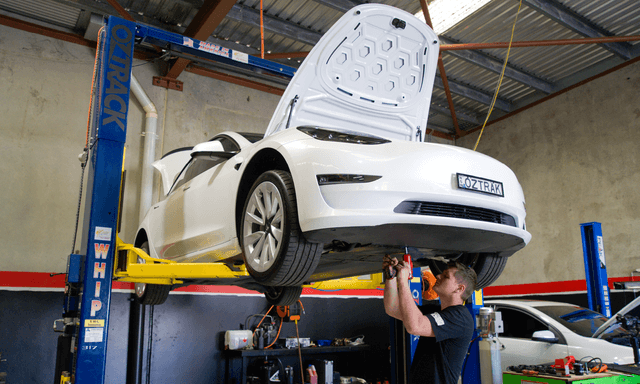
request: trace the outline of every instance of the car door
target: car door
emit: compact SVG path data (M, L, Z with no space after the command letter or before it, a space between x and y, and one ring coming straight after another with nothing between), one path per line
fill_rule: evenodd
M176 254L180 245L187 236L185 227L184 206L184 184L189 180L187 177L189 170L193 164L193 159L191 159L177 176L172 186L167 195L164 199L153 205L148 214L148 222L149 227L147 233L151 247L160 258L173 258L168 257Z
M501 312L504 329L504 333L497 335L503 346L501 353L501 365L503 370L510 366L525 365L535 365L553 362L555 358L563 357L567 355L568 350L565 339L560 332L533 315L521 309L504 306L497 306L495 310ZM556 343L552 343L532 340L533 333L542 330L549 330L560 340Z
M233 215L229 216L229 207L234 204L226 201L231 195L224 183L217 180L220 173L220 167L226 162L227 158L207 155L202 157L195 155L178 176L166 199L152 208L152 215L158 210L157 214L152 217L155 229L152 233L152 243L161 258L170 259L178 261L203 261L200 254L207 249L215 248L229 240L230 233L234 233ZM222 141L225 151L236 152L240 149L237 144L227 137L220 137L213 140Z

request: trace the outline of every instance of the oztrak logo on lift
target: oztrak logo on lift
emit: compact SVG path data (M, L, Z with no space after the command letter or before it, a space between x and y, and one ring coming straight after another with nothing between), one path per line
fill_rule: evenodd
M128 100L129 84L131 73L131 63L130 52L132 52L131 46L133 42L133 32L123 25L118 25L113 28L110 43L110 49L108 53L108 68L107 77L108 87L105 93L104 107L102 124L105 125L112 123L116 123L121 130L124 131L128 105Z

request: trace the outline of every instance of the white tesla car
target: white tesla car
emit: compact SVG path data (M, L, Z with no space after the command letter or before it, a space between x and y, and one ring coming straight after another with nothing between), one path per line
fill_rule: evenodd
M423 142L439 49L437 35L424 23L402 10L380 4L365 4L346 13L314 47L287 88L264 135L225 132L190 149L170 153L155 164L162 174L166 197L152 207L140 227L134 245L147 249L151 257L187 262L211 262L244 263L252 278L229 281L214 280L184 281L188 284L235 284L264 292L272 303L295 302L304 283L379 272L383 254L402 255L408 250L417 265L429 265L437 272L447 260L458 260L474 267L481 287L488 285L500 275L509 256L526 245L531 237L525 228L524 194L512 170L488 156L459 147ZM142 302L157 303L165 300L170 287L138 284L136 291Z
M584 363L597 357L604 363L610 365L614 363L622 365L634 363L634 354L630 344L630 332L620 327L616 322L616 316L628 313L640 303L640 298L635 300L614 316L609 319L598 313L585 308L566 303L545 301L521 300L487 300L484 304L493 308L501 313L505 331L497 337L503 346L501 352L502 371L506 370L508 366L529 365L539 365L553 362L557 359L571 355Z

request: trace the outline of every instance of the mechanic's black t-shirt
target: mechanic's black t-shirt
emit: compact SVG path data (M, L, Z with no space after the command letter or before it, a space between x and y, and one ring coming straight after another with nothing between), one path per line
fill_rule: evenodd
M470 311L462 305L448 307L441 311L433 311L433 306L419 307L430 321L435 337L420 337L414 356L410 374L410 384L456 384L460 375L465 356L474 331L474 323Z

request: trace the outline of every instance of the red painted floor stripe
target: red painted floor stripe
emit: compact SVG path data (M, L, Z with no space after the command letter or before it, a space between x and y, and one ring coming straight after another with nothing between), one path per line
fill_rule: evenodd
M0 271L0 286L13 287L51 288L64 288L65 282L65 274L50 276L50 273L32 272L6 272Z
M491 286L484 289L484 296L548 294L568 293L586 291L586 280L570 280L565 281L537 283L513 285ZM21 288L64 288L65 282L65 274L51 276L44 272L32 272L0 271L0 287ZM383 293L382 289L340 290L319 290L311 288L303 288L303 295L334 296L357 296L382 297ZM194 293L254 294L254 291L234 286L193 285L176 289L177 292ZM640 281L640 275L633 278L627 277L612 277L608 279L610 290L615 282ZM113 281L111 289L133 289L134 283Z

